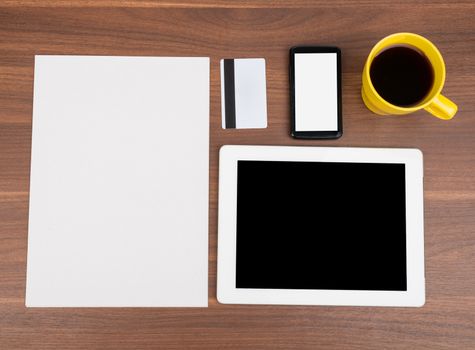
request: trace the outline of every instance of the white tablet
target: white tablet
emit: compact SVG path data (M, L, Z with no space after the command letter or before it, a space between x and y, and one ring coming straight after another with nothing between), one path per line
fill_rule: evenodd
M425 301L423 207L423 166L422 153L416 149L400 149L252 146L223 146L220 151L219 188L218 261L217 299L220 303L241 304L346 305L375 306L422 306Z

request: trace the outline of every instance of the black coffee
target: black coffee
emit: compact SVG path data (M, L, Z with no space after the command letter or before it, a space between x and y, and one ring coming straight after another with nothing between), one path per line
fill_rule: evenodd
M421 102L431 90L434 80L434 75L432 67L427 57L419 50L411 46L393 46L383 51L376 56L373 61L370 68L370 77L373 85L380 96L387 101L398 106L407 107L415 105Z

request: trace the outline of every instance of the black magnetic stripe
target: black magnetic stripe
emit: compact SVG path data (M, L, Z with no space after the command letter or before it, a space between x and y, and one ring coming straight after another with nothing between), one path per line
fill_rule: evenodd
M234 59L224 59L224 83L225 105L225 128L236 128L236 121L235 98L235 92L234 69Z

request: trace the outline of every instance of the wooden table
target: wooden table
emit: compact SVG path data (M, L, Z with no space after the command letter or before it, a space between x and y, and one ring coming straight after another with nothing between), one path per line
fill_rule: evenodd
M0 349L175 349L192 348L215 349L247 348L254 349L384 349L475 349L475 2L430 1L423 4L413 4L409 1L333 1L328 4L318 1L244 1L204 0L199 2L174 0L161 4L150 0L115 2L111 0L32 1L3 0L0 4ZM211 56L211 123L209 308L197 309L26 309L24 305L31 133L33 66L35 54ZM423 151L425 164L425 251L427 302L423 308L236 306L219 305L216 300L216 268L218 149L222 144L261 144L402 147L417 147ZM459 113L451 122L440 121L423 112L403 117L377 117L365 108L360 97L361 73L366 56L377 40L398 30L423 34L438 46L446 60L448 78L443 92L459 105ZM343 94L344 136L338 141L295 141L289 135L288 48L299 44L332 44L341 47L343 54ZM219 60L224 57L266 57L267 67L269 128L260 130L221 130Z

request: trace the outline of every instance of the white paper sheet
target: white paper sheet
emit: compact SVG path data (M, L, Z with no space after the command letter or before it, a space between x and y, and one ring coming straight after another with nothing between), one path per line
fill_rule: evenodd
M35 70L27 275L26 305L36 307L100 307L208 306L208 204L209 158L209 58L66 56L36 56Z

